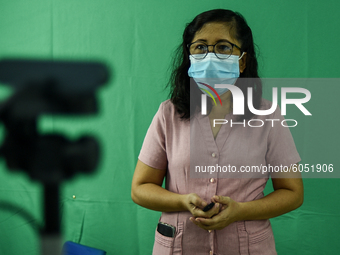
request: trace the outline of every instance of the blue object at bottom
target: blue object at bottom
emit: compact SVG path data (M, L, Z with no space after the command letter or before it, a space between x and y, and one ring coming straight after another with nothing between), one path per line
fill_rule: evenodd
M63 247L63 255L106 255L106 252L103 250L98 249L90 247L76 243L69 241L65 242L65 243Z

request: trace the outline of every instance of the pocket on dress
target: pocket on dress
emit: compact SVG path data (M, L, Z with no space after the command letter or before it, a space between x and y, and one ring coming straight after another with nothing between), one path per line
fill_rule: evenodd
M155 240L153 248L153 252L152 255L182 255L182 243L183 227L183 223L178 223L178 225L176 229L176 233L174 237L167 237L159 233L156 228L155 235Z
M249 254L252 255L277 255L277 253L275 247L275 243L272 229L270 224L269 222L268 226L261 230L257 232L249 234L248 236L249 244Z

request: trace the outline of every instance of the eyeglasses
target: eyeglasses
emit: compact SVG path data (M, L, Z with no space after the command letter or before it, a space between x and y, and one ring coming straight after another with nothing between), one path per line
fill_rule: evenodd
M242 57L243 53L243 52L240 47L230 42L226 41L221 41L217 43L214 45L208 45L204 42L198 41L199 42L194 42L187 45L190 55L191 55L196 59L201 60L199 59L204 59L207 55L209 51L208 48L209 46L213 46L213 52L215 53L216 57L222 59L228 59L233 52L234 47L240 50L242 54L241 55Z

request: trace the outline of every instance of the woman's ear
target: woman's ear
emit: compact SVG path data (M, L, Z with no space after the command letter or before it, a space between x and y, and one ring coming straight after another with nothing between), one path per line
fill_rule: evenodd
M244 52L242 57L239 61L239 65L240 73L243 73L244 69L245 71L246 65L246 59L247 57L246 52Z

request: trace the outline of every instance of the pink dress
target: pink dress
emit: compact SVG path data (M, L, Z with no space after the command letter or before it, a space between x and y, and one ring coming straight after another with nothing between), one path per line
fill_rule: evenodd
M264 196L263 191L270 174L265 174L260 178L226 178L219 173L209 174L209 178L196 178L190 177L190 160L194 161L197 156L197 161L204 162L209 165L231 165L239 169L243 166L259 165L286 166L299 162L300 158L288 127L283 127L277 120L272 128L273 122L264 119L283 119L278 108L271 116L256 116L256 119L263 119L265 124L260 128L238 125L222 125L216 139L214 139L208 117L199 115L190 121L181 121L171 101L167 100L161 104L150 126L144 141L139 157L142 162L154 168L161 169L167 169L166 180L166 189L181 194L196 193L208 203L213 195L229 196L236 201L242 202L255 200ZM167 213L163 212L160 221L176 226L176 234L173 238L164 236L156 231L153 254L157 255L180 254L189 255L193 254L198 255L202 254L231 255L239 254L244 255L272 255L276 254L274 238L271 225L269 220L244 221L235 222L221 230L216 230L209 232L200 228L190 221L191 212L177 212ZM269 109L271 104L268 100L263 100L261 109Z

